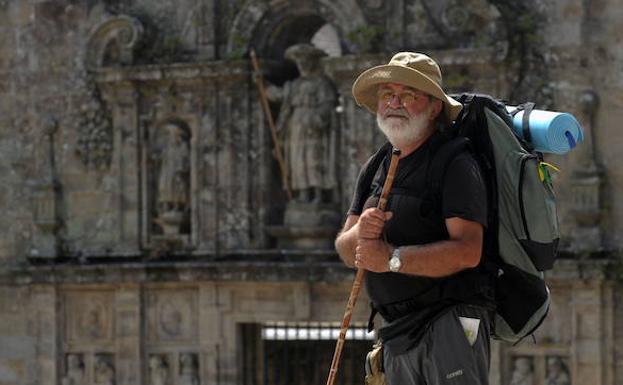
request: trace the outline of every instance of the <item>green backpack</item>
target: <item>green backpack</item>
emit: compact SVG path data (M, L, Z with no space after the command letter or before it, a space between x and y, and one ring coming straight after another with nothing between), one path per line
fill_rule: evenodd
M550 293L543 279L543 272L552 268L556 257L559 239L559 231L555 199L550 172L551 165L543 161L542 154L534 151L529 144L521 140L512 130L512 116L508 113L504 104L486 95L462 94L454 97L465 106L455 123L445 133L452 138L437 151L430 170L432 191L441 191L441 185L446 167L457 154L468 149L480 165L487 186L489 217L483 245L483 262L498 270L495 286L496 312L492 329L493 337L514 343L533 333L543 321L548 312L550 303ZM530 104L525 114L529 114Z

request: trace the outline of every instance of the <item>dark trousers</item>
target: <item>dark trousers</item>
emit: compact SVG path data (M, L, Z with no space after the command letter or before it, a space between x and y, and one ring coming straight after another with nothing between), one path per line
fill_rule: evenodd
M487 310L479 307L467 305L457 305L432 323L419 343L415 347L400 355L394 355L385 348L384 355L385 377L388 385L440 385L444 384L463 385L487 385L490 355L489 326L490 316ZM468 333L472 337L472 342L468 338ZM462 323L460 317L464 318Z

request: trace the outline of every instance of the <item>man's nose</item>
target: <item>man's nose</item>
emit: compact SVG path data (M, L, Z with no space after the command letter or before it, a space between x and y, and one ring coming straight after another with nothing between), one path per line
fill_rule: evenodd
M396 94L392 94L389 99L387 103L387 106L392 108L395 109L400 108L402 107L402 103L398 95Z

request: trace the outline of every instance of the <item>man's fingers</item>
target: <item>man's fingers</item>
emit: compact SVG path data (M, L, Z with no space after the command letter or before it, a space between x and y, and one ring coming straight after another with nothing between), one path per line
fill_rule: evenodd
M384 212L385 218L384 217L385 221L386 221L390 220L393 215L393 213L388 211L389 212Z

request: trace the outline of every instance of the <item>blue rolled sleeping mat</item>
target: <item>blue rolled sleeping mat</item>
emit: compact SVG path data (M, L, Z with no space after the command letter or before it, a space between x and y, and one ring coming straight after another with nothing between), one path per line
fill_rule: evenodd
M584 140L584 136L582 128L574 116L568 113L531 109L528 116L528 124L530 137L528 141L533 145L536 151L559 154L564 154L573 149L576 145ZM513 128L516 134L525 141L523 116L526 110L521 109L513 115ZM507 106L507 110L512 114L517 110L517 107Z

